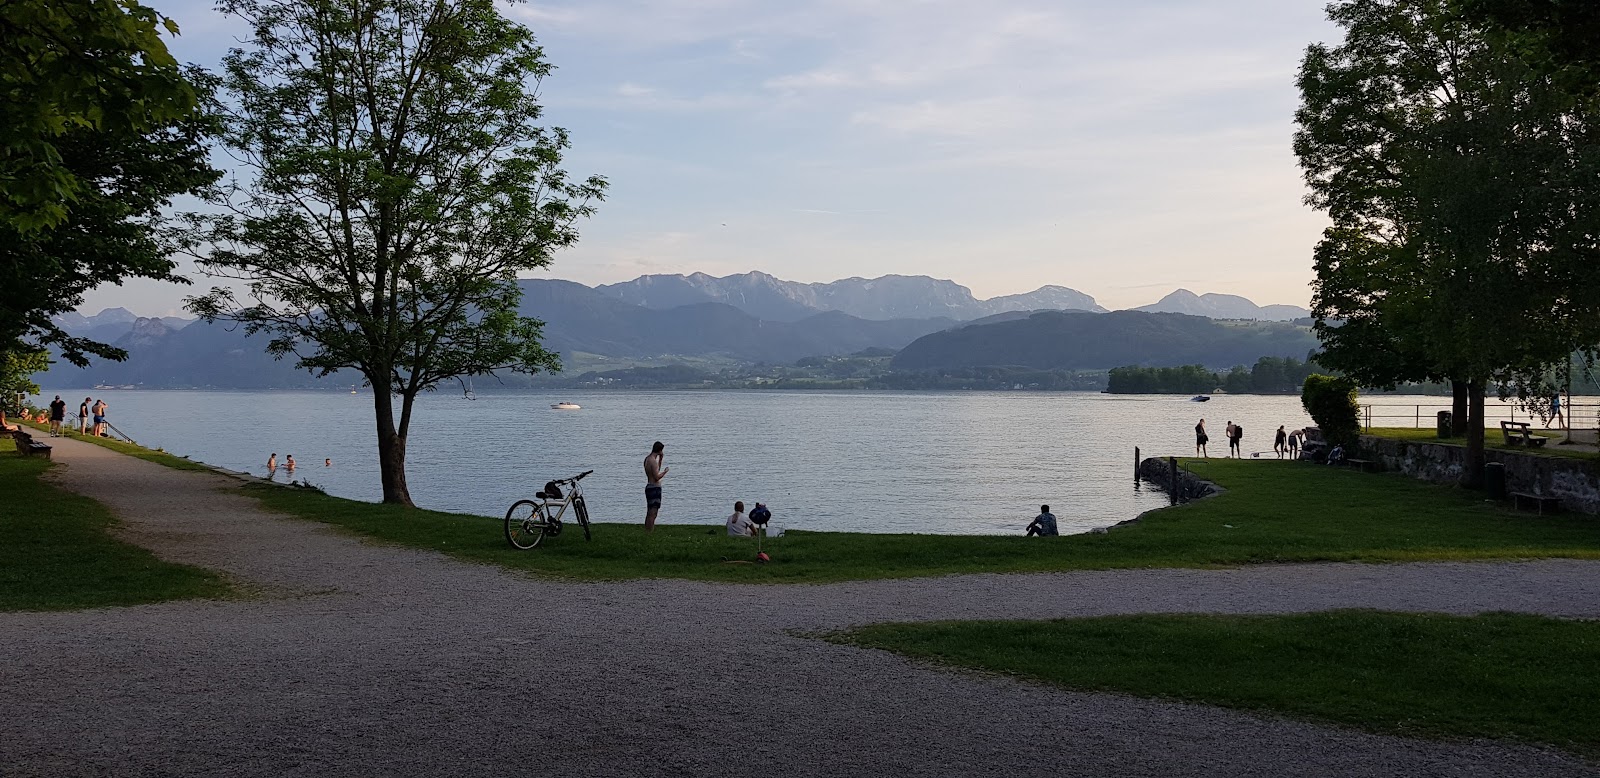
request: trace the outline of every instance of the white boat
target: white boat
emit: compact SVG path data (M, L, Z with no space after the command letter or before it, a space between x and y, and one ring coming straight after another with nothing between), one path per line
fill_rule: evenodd
M569 402L560 402L551 405L551 408L557 410L577 410L581 409L581 406L577 404Z

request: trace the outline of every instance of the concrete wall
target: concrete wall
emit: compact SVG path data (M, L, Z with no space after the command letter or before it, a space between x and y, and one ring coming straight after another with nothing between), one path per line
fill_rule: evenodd
M1485 453L1486 461L1502 463L1505 467L1507 490L1560 498L1563 508L1592 515L1600 514L1600 468L1592 461L1488 449ZM1454 484L1461 482L1465 469L1466 448L1460 446L1404 441L1364 435L1359 439L1363 457L1380 462L1384 470L1403 473L1425 481Z

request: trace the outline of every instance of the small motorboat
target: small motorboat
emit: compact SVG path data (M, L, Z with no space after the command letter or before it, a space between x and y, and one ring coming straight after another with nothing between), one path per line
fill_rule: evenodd
M551 405L551 408L555 410L577 410L582 409L580 405L566 401L557 403Z
M1190 399L1193 402L1208 402L1212 397L1205 395L1198 395Z

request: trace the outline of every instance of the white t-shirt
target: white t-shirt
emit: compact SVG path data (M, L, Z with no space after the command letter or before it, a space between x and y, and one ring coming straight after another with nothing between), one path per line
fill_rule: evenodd
M729 517L726 523L728 536L741 537L751 537L754 533L754 526L743 512L736 512Z

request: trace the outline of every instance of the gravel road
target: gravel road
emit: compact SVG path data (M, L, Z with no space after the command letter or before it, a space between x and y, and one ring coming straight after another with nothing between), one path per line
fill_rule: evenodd
M889 655L804 638L798 632L880 621L986 617L1032 618L1138 612L1272 613L1358 607L1462 613L1502 610L1600 618L1600 563L1576 561L1478 564L1270 566L1218 571L1166 570L968 576L814 586L754 587L669 581L581 584L536 580L428 552L370 544L320 525L265 513L226 477L168 469L71 440L53 441L65 484L112 507L126 521L126 537L170 559L220 569L257 591L253 598L44 614L0 614L0 775L318 775L677 775L1496 776L1600 776L1600 767L1556 751L1483 742L1439 743L1375 735L1199 706L1066 691L1006 679L946 671Z

